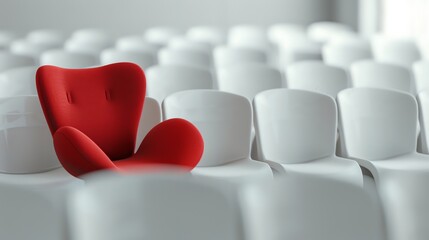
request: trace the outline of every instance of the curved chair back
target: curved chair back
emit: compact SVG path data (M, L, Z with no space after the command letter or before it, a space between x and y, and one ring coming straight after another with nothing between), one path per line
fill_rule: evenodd
M189 90L173 94L166 98L163 103L163 115L165 119L174 118L183 118L194 124L202 134L205 144L203 156L198 166L202 167L207 166L216 166L228 163L239 159L249 158L250 152L250 147L252 119L252 114L250 102L244 97L229 93L212 90Z
M421 143L422 147L422 152L426 154L429 154L429 90L424 90L426 91L421 91L418 95L419 110L420 136Z
M337 125L337 109L334 99L328 96L321 94L307 91L286 89L273 89L257 94L254 100L255 126L259 142L259 148L264 160L274 161L281 163L296 163L307 162L315 159L332 156L335 152L335 148Z
M219 90L236 94L246 97L251 102L256 94L265 90L276 88L281 88L283 84L281 73L277 70L273 68L263 64L251 63L246 64L235 65L223 68L218 71L217 81Z
M266 33L262 27L255 25L237 25L230 28L228 35L228 45L232 47L239 47L256 49L266 51L269 49L269 44Z
M115 47L116 49L124 51L134 51L151 53L155 55L156 55L160 47L157 45L146 41L140 36L128 36L120 38L116 41Z
M186 34L187 38L188 38L194 41L208 43L214 46L227 43L226 42L226 33L219 28L215 27L207 26L196 26L189 28Z
M194 89L209 89L213 88L213 81L212 74L207 70L194 67L190 66L170 65L157 65L159 66L154 66L148 69L146 73L147 79L147 96L152 97L160 103L169 95L180 91Z
M83 68L92 67L98 65L99 61L96 57L90 54L81 53L77 52L70 52L63 50L56 49L54 50L49 50L43 53L40 58L40 65L52 65L65 68Z
M5 71L0 74L0 97L7 97L27 95L37 95L37 92L35 82L35 78L37 67L20 67Z
M392 64L401 66L407 68L411 68L413 63L421 59L420 53L415 42L406 40L392 39L382 36L376 36L372 42L372 50L374 55L374 59L380 62Z
M26 37L27 40L34 43L38 44L55 46L60 47L61 47L65 40L66 39L64 35L59 31L52 29L38 29L29 32Z
M55 155L52 139L41 108L37 96L18 96L12 97L0 98L0 115L1 119L0 130L0 172L9 173L34 173L47 171L61 166Z
M209 69L211 66L211 57L209 53L196 50L184 49L179 49L163 48L158 53L158 59L160 65L182 65L198 67Z
M95 68L79 69L67 69L51 66L43 66L38 69L36 76L36 83L40 101L52 134L64 126L70 126L80 130L99 146L111 160L123 159L131 156L134 150L138 125L143 106L145 91L145 75L139 66L131 63L118 63Z
M327 22L316 22L309 25L307 29L307 33L310 38L316 41L321 42L326 42L330 40L333 36L346 33L347 34L353 32L351 28L348 26L344 24L335 22L329 22L325 21Z
M286 73L287 87L291 89L298 89L321 93L336 98L336 95L342 90L348 87L349 85L348 77L346 71L337 67L327 65L320 61L304 61L289 65L286 69Z
M151 129L161 122L161 111L160 104L154 99L149 97L145 97L144 107L142 113L139 124L136 143L136 150L140 145L144 138Z
M324 46L322 50L323 59L326 64L343 68L347 69L355 62L368 59L372 59L372 53L370 47L364 43L357 45L350 43L344 42L346 43L337 43L329 43Z
M154 54L146 52L128 51L119 50L115 49L107 49L102 52L101 51L100 59L100 63L103 65L120 62L130 62L134 63L138 65L143 69L145 69L151 66L156 64L156 57Z
M187 49L197 51L201 51L209 54L210 55L212 51L212 47L213 48L211 44L206 42L201 42L194 40L192 40L184 36L180 36L182 37L175 37L171 39L168 43L168 48L173 49Z
M221 68L230 66L238 64L249 63L256 63L267 64L267 56L263 51L255 49L244 48L230 47L224 46L220 46L215 48L213 54L215 67L219 69Z
M374 160L381 160L409 153L416 152L417 104L415 98L409 94L402 92L382 89L368 88L355 88L344 90L338 94L337 100L339 107L339 114L341 142L341 148L347 157L353 157L361 159Z
M246 239L253 240L263 239L268 240L298 239L315 240L360 240L364 239L371 240L383 239L382 224L376 220L376 206L365 191L361 187L348 182L324 178L319 176L301 175L292 173L284 177L272 182L249 186L242 191L241 198L245 235Z
M158 27L153 27L146 30L144 34L144 39L149 42L155 44L162 46L165 46L172 38L181 34L181 31L178 29L170 27L164 27L160 26Z
M351 67L351 75L352 83L353 87L381 88L384 89L397 90L407 92L411 91L412 82L410 73L407 69L400 66L389 64L376 62L370 60L354 63Z
M11 69L15 68L24 67L34 66L37 64L34 58L27 56L15 54L7 52L0 52L0 72Z
M176 239L199 240L203 239L210 240L237 240L240 229L236 205L229 195L230 191L220 189L207 183L201 179L195 179L190 176L171 174L153 175L149 174L141 175L103 177L98 179L88 180L87 186L71 197L70 219L73 239L86 240L100 239L109 240L132 239L150 239L155 240ZM222 189L226 189L225 183Z

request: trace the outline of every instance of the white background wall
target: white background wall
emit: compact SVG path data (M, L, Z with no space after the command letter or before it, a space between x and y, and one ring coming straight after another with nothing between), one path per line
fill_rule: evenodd
M31 29L44 28L57 28L69 32L78 28L87 27L96 27L103 28L113 33L122 34L143 32L148 26L163 25L170 25L183 28L195 25L202 25L206 24L227 27L235 24L248 23L267 25L279 22L290 22L306 24L316 21L339 19L355 27L357 20L353 4L358 0L0 0L0 29L8 29L23 33Z

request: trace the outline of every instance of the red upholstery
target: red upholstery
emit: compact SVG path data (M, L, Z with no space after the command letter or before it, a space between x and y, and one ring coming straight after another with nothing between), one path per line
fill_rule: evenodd
M48 124L54 139L54 146L59 159L66 170L73 175L77 176L94 171L104 169L119 170L123 167L127 167L159 164L175 164L191 169L197 165L203 153L203 140L198 130L190 123L182 119L172 119L159 124L150 131L135 154L134 150L139 121L142 111L145 95L145 76L140 67L131 63L117 63L95 68L81 69L67 69L51 66L43 66L38 69L36 76L36 82L39 98Z

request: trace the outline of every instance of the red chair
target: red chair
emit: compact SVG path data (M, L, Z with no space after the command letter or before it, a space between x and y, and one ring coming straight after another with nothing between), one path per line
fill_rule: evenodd
M204 143L201 135L195 126L183 119L173 119L162 122L153 128L145 137L135 154L134 151L138 126L144 103L146 86L145 76L140 67L131 63L117 63L99 67L83 69L66 69L53 66L41 66L36 73L36 84L40 102L53 137L55 149L58 157L64 168L71 174L77 177L94 171L107 169L118 171L150 167L167 164L180 166L190 171L197 165L203 153Z

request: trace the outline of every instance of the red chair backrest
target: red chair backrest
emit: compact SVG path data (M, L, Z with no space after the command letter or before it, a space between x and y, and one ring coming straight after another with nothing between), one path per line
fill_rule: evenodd
M72 126L84 133L91 139L113 160L121 159L131 156L134 150L138 125L144 102L146 86L145 76L142 70L138 65L131 63L117 63L99 67L83 69L66 69L53 66L41 66L36 73L36 82L39 98L48 124L52 134L58 129L64 126Z

